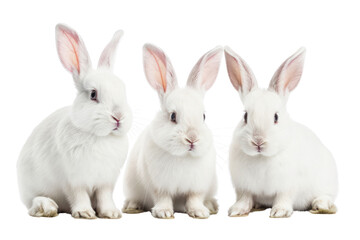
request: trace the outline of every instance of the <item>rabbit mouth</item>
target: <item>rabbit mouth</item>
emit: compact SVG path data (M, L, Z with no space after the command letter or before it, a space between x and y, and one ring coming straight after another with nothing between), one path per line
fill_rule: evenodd
M118 120L115 124L115 129L114 127L113 131L117 131L120 127L120 123Z
M262 140L251 140L251 144L255 149L255 150L258 154L262 154L260 153L264 152L266 142Z
M189 147L188 151L190 152L195 150L195 145L194 144L190 144Z
M271 157L277 154L277 151L272 148L259 146L260 147L256 147L252 146L253 147L248 148L244 151L248 156L255 157Z
M264 155L265 153L265 147L261 146L258 146L254 147L255 156L256 155Z

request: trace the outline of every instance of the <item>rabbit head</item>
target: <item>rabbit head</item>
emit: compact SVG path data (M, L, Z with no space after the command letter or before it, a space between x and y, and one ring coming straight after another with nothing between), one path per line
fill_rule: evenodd
M152 123L150 130L151 136L154 142L163 150L176 156L201 156L207 151L212 143L212 138L211 133L205 123L205 109L203 99L205 91L209 89L215 81L218 72L223 51L222 47L218 47L206 53L197 63L192 70L190 74L185 88L179 88L175 73L171 63L169 59L162 50L153 45L146 44L143 49L145 75L149 83L157 92L159 96L161 105L161 110L157 115Z
M98 136L106 136L110 134L117 135L121 135L127 132L130 128L132 116L126 98L125 85L118 77L113 74L112 69L116 49L123 32L120 30L115 33L112 39L104 49L99 60L97 69L92 69L90 58L83 42L79 35L72 29L59 23L56 27L56 37L57 51L60 59L64 67L72 74L78 93L73 103L71 114L71 122L78 128L86 132L89 132Z
M303 69L305 54L305 49L301 48L281 65L273 76L268 89L264 89L258 88L256 80L251 70L245 61L227 46L225 52L226 63L229 77L233 86L239 93L245 109L244 115L234 136L242 147L242 149L248 156L273 156L280 152L286 145L289 140L289 136L291 133L291 128L289 127L292 122L288 115L286 108L286 104L289 94L297 85L301 77Z

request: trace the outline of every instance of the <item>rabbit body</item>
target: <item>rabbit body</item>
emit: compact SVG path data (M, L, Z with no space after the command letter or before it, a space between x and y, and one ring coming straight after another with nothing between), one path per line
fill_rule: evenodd
M202 149L202 154L193 156L189 153L184 156L177 156L161 147L153 133L164 126L162 112L160 112L151 124L141 135L134 146L129 159L125 177L125 194L126 196L144 206L144 209L149 210L154 206L153 196L150 195L154 191L165 192L172 196L176 207L175 211L185 212L184 203L184 198L190 193L205 193L205 200L211 200L216 192L216 173L215 169L216 163L216 157L215 150L210 133L207 134L202 141L206 141L206 145ZM186 96L190 95L187 91L195 92L190 89L178 89L177 91L185 91Z
M126 134L131 126L132 115L126 99L125 84L111 72L115 49L123 32L117 31L114 36L101 55L97 69L92 69L89 57L84 44L76 32L69 27L59 24L56 28L56 34L58 53L61 61L66 69L72 73L78 93L72 105L61 109L53 113L36 127L22 149L17 165L20 195L31 216L40 217L54 217L60 212L71 213L74 218L95 218L96 216L104 218L121 218L121 213L115 206L112 195L115 184L128 152L128 139Z
M47 118L37 127L36 127L24 146L18 162L19 174L18 172L21 197L27 207L31 208L33 198L37 196L45 196L54 200L59 207L59 212L71 212L71 207L68 201L69 194L79 188L85 188L88 195L93 195L97 188L104 186L113 186L117 179L121 168L127 156L128 142L127 136L117 136L113 135L105 136L98 136L80 131L72 123L70 116L71 107L65 107L55 112Z
M305 50L301 49L285 61L276 72L268 89L260 89L251 70L244 60L229 48L225 48L225 53L230 80L235 88L239 93L244 105L245 110L244 117L235 130L229 152L230 170L233 184L237 197L235 204L229 209L229 216L239 216L246 215L255 208L272 207L270 217L289 217L296 210L310 210L314 213L336 213L336 208L334 204L338 189L338 181L335 161L331 154L312 131L291 119L286 109L286 105L289 94L297 85L301 77L304 62Z
M217 212L218 207L214 196L217 188L216 171L216 155L211 133L205 123L205 119L203 99L204 93L214 82L218 71L222 52L222 48L217 48L205 54L194 67L185 88L178 88L176 77L169 60L160 48L147 44L144 48L144 62L145 72L150 85L158 91L161 103L161 110L157 114L155 118L140 136L132 149L125 173L124 190L126 198L123 211L127 213L134 213L151 210L153 216L159 218L173 218L174 211L187 213L193 218L207 218L211 214Z
M334 200L337 193L337 172L335 162L331 154L312 131L305 126L295 122L293 122L288 126L290 130L286 133L288 141L279 154L270 157L264 156L249 156L243 151L239 145L237 137L239 126L235 132L234 137L230 147L229 159L229 163L233 184L236 189L241 189L250 192L254 198L254 206L263 207L269 207L273 206L276 195L283 192L290 193L294 210L309 210L314 199L319 196L329 196Z

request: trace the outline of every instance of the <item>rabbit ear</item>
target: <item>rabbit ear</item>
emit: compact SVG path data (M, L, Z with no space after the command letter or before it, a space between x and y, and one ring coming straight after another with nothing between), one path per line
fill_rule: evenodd
M118 45L119 41L123 34L123 31L121 30L117 30L119 31L116 31L112 39L105 48L102 53L99 60L98 64L98 68L104 67L108 68L112 70L113 64L115 59L115 55L116 49Z
M300 80L302 74L306 50L302 47L294 54L287 59L285 61L278 69L275 73L269 85L269 89L275 91L281 95L286 95L296 87Z
M72 29L59 23L56 27L56 41L58 54L63 66L77 78L86 73L91 66L91 64L89 56L85 46L82 40L78 34Z
M242 99L251 91L256 88L257 88L257 82L254 75L252 71L245 61L237 54L231 49L230 48L226 46L225 49L225 55L228 74L232 84L237 91L239 91Z
M143 48L143 57L144 69L146 77L151 86L156 90L161 98L167 93L171 92L173 90L178 86L174 70L171 63L169 59L161 49L153 45L149 44L145 44Z
M201 89L206 91L212 86L216 79L219 70L223 49L223 48L219 46L208 52L201 57L193 68L190 74L187 82L187 86L190 86L196 88Z

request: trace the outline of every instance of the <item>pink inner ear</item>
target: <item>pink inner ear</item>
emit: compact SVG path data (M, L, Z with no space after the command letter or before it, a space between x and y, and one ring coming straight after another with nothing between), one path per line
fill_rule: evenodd
M283 94L287 92L291 92L298 84L301 78L302 73L303 69L305 53L305 48L300 48L297 52L284 61L282 65L278 69L275 73L270 83L269 88L273 89L280 94Z
M212 59L217 55L215 52L214 54L210 56L206 59L205 68L203 71L205 74L205 76L203 76L201 86L202 84L203 88L207 90L212 86L213 82L213 81L209 81L209 79L213 79L213 75L217 75L218 69L218 68L216 65L216 59ZM215 61L215 63L211 62L214 61ZM214 80L217 78L215 76L215 78Z
M157 79L161 84L164 91L165 93L167 88L166 74L166 70L165 59L161 59L157 54L149 49L148 50L148 51L152 56L155 61L156 66L154 67L158 68L156 70L158 71L160 79Z
M226 54L226 60L228 73L232 84L236 90L242 89L242 82L241 75L240 71L239 64L238 60L233 56L227 53Z
M121 30L118 30L114 35L110 42L107 44L103 51L101 55L98 63L98 67L100 67L104 66L111 69L113 64L115 52L120 39L123 33Z
M63 29L60 29L61 33L58 39L58 50L60 58L63 64L70 72L74 70L74 68L76 69L79 74L80 72L80 68L78 52L79 48L79 37L71 32Z
M189 76L187 84L189 86L204 90L208 90L214 83L216 79L220 65L220 58L224 49L218 47L204 54L198 61L193 68Z
M295 58L287 64L289 66L287 70L285 76L286 74L285 84L283 88L283 91L288 88L290 92L291 91L297 86L302 74L302 66L298 66L298 64L296 64L297 58Z

